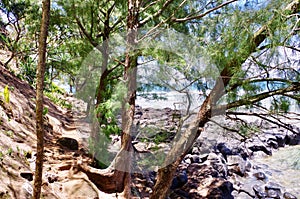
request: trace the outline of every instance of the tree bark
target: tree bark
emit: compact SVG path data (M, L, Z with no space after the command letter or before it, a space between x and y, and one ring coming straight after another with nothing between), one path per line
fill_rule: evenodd
M33 197L35 199L39 199L41 194L42 177L43 171L44 140L43 117L43 97L44 79L46 59L46 48L47 44L46 42L48 34L48 30L50 17L50 0L44 0L42 9L43 11L42 15L41 28L39 40L39 57L37 69L37 75L36 98L36 123L37 145L37 151L36 164Z

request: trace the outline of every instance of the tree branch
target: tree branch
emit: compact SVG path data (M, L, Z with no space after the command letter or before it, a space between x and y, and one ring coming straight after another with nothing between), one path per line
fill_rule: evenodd
M280 127L282 127L294 133L294 134L298 134L299 133L295 131L289 126L291 125L286 124L281 122L280 119L274 118L272 118L277 120L277 122L266 117L271 115L269 115L264 116L264 114L256 113L240 112L229 112L231 111L227 112L225 113L229 115L231 114L232 115L242 115L253 116L258 117L264 120L279 126Z
M171 21L178 22L184 22L196 19L199 19L223 7L236 1L238 0L231 0L229 1L228 1L213 8L212 8L201 14L196 16L187 17L178 19L176 18L175 18Z
M289 92L295 91L299 91L300 89L300 85L298 82L297 84L293 84L290 86L286 88L273 90L273 91L264 92L250 97L247 99L243 99L230 103L226 105L221 105L216 108L217 110L220 109L220 110L226 108L224 109L229 109L242 106L244 105L253 104L269 97L276 95L281 95L285 94Z
M139 22L139 26L141 27L142 26L152 19L161 15L168 7L174 0L167 0L163 5L160 10L159 10L155 13L149 16L143 20Z
M161 0L157 0L155 1L151 1L153 2L149 1L152 3L150 3L145 7L140 10L140 13L144 12L146 10L160 1Z
M89 41L92 46L100 50L101 52L101 50L98 46L98 44L87 31L82 24L78 17L77 16L75 17L78 27L79 25L79 27L81 31L86 37Z
M227 92L230 91L231 91L246 83L250 83L267 82L276 82L289 83L287 84L297 83L290 80L281 78L265 78L261 79L247 79L243 81L242 80L244 79L242 79L236 83L230 86L231 87L226 90Z

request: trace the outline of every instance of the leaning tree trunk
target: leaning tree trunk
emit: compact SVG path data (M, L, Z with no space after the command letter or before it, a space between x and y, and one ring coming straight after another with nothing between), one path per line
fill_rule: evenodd
M233 60L226 65L223 70L220 74L220 77L215 86L207 98L203 103L201 107L195 120L183 134L180 138L175 144L172 148L165 161L167 165L163 168L159 169L156 183L154 187L153 192L150 197L150 199L165 199L167 196L169 188L171 184L177 168L180 163L185 156L196 139L200 136L202 128L208 122L213 110L215 103L225 94L224 90L220 90L221 88L221 84L223 84L224 88L228 85L230 80L233 75L232 70L234 68L240 68L242 64L257 48L268 36L269 32L268 26L278 19L278 17L281 21L285 20L279 15L277 15L272 18L267 25L263 26L252 36L252 40L249 42L248 51L241 54L242 59L238 61L237 60ZM293 14L298 12L300 7L300 0L295 0L284 9L292 14ZM167 163L172 162L169 164Z
M44 78L46 59L46 48L47 44L46 42L48 33L48 29L50 16L50 0L44 0L42 10L43 10L42 14L41 29L39 41L39 50L38 48L39 57L37 69L37 75L36 98L36 123L37 145L37 151L36 164L33 197L35 199L39 199L41 194L42 175L43 169L43 163L44 141L43 116L43 98Z
M227 82L225 79L219 78L214 88L206 99L203 103L198 113L196 118L189 126L183 134L179 139L174 145L166 158L164 167L158 170L157 180L152 193L149 199L165 199L168 194L168 190L171 184L177 168L180 163L190 149L192 145L201 133L203 127L209 120L212 114L213 110L213 105L216 101L216 98L220 96L219 93L222 93L223 84ZM227 71L226 69L222 72Z

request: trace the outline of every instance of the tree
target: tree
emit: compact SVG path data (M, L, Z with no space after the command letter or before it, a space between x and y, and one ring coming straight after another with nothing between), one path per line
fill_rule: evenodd
M50 0L44 0L42 9L43 9L40 34L39 41L39 58L37 70L37 75L36 98L36 123L37 145L36 167L35 172L34 186L33 199L39 199L41 194L42 177L43 173L44 143L43 115L43 99L44 79L46 59L46 53L47 41L48 29L50 18Z
M220 78L216 81L215 85L201 106L196 118L190 125L177 142L173 146L165 162L170 162L170 159L176 157L174 162L159 170L157 180L152 194L150 198L166 198L168 189L171 183L177 167L186 154L193 143L201 133L204 126L212 116L212 112L218 113L220 110L229 109L249 104L253 104L271 96L278 95L286 95L291 92L295 92L299 91L300 87L297 81L288 83L282 88L272 90L241 99L235 101L224 105L217 105L217 103L225 93L222 88L231 89L239 84L240 85L247 83L247 81L240 83L231 84L232 81L236 73L242 71L242 65L252 53L256 52L266 39L272 35L277 29L279 20L281 24L288 18L282 19L279 15L275 14L272 19L271 19L250 37L245 46L244 44L239 51L233 51L238 55L234 56L228 56L227 60L223 60L222 68L223 68L220 74ZM287 6L283 13L287 13L291 14L299 12L299 1L294 1ZM271 32L270 27L274 28ZM286 80L278 80L282 82ZM299 72L298 77L299 79Z
M171 0L166 2L159 1L154 3L127 0L127 20L126 51L124 67L124 80L127 86L127 94L124 101L122 119L122 132L121 137L122 143L120 151L110 166L104 171L92 169L88 166L78 165L92 180L98 187L107 192L115 192L113 191L121 192L125 189L125 193L129 196L130 176L131 154L132 153L131 132L134 118L134 114L136 91L136 81L137 59L140 52L136 48L138 40L138 28L154 22L154 28L149 30L149 32L144 33L143 37L147 37L155 29L166 24L172 24L173 21L176 21L174 17L176 12L182 14L180 11L185 2ZM228 4L229 3L223 3L225 4L218 5L217 8L208 10L204 16L209 13ZM84 28L81 27L81 31L91 40L91 35L87 33ZM163 15L164 14L162 22L158 19ZM139 20L139 16L142 16L143 20Z
M288 109L284 97L292 97L298 100L300 96L295 92L299 91L299 71L284 71L286 77L272 77L269 71L272 67L262 60L266 57L258 57L266 49L276 51L277 46L283 46L287 48L296 48L291 44L298 27L294 17L299 10L299 1L293 1L284 12L281 6L288 1L268 3L258 7L249 8L249 1L243 6L235 0L202 2L181 0L149 1L128 0L126 1L106 1L106 5L99 1L95 1L85 4L85 2L58 2L58 5L63 5L64 12L72 16L66 20L75 25L69 25L70 29L64 33L66 37L52 40L54 44L58 41L65 44L69 36L73 38L74 44L68 45L69 56L64 63L77 57L76 51L81 48L80 55L85 56L89 50L96 48L101 55L101 62L96 64L102 69L98 77L97 92L92 98L97 100L97 105L104 103L111 97L111 93L122 73L125 84L127 88L123 103L122 124L122 145L120 151L107 169L103 170L96 169L86 165L77 165L101 190L110 193L123 191L128 198L130 194L130 183L131 161L133 152L131 130L133 126L137 76L138 58L149 55L158 59L166 61L171 58L175 63L171 68L178 71L204 91L210 91L198 112L197 117L185 132L178 131L177 138L165 162L172 162L159 169L158 176L151 198L165 198L177 167L195 140L201 133L203 126L215 115L221 114L224 110L228 110L226 114L243 114L231 111L236 107L253 105L259 107L258 102L272 96L274 100L274 108ZM166 27L187 34L193 34L199 39L199 43L207 52L208 60L221 71L218 78L214 83L213 87L209 88L202 77L200 72L186 70L177 55L152 49L139 49L138 45L149 37L154 40L163 40L158 33L160 27ZM126 43L126 51L120 60L113 64L108 63L111 47L107 41L111 38L113 34L127 28ZM256 76L250 73L245 64L250 61L255 63L265 76ZM61 34L65 26L63 24L57 31L54 27L53 33ZM265 82L268 91L262 90L260 85L255 84ZM53 60L53 66L59 68L56 64L63 59ZM245 90L245 94L238 96L237 91ZM147 31L138 32L138 28L146 28ZM274 70L278 71L283 70L278 66ZM94 133L98 133L99 129L95 128ZM103 111L96 116L100 118ZM62 54L67 53L62 48ZM58 54L53 48L53 54ZM275 8L276 12L269 12ZM222 104L225 98L226 105ZM83 44L88 40L88 45ZM73 66L69 70L73 72ZM288 81L287 77L293 77ZM58 20L57 25L61 25ZM281 98L276 97L281 94Z
M1 28L2 30L1 41L6 50L10 51L11 53L10 57L3 63L4 67L9 68L9 63L17 56L21 53L19 48L19 44L22 37L24 37L24 30L22 27L23 22L24 24L24 19L25 19L28 11L31 12L28 8L29 2L24 0L18 1L20 0L8 1L5 0L0 2L0 12L6 17L1 17Z

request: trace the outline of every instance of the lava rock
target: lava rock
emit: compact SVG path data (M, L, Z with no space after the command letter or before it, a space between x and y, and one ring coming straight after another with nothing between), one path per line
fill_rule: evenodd
M231 149L228 148L225 144L226 143L218 143L216 147L216 148L223 156L226 161L227 161L227 157L228 155L232 155L232 153Z
M182 171L182 172L178 174L179 175L174 177L172 182L171 189L177 189L183 186L187 183L188 179L188 178L187 174L185 170Z
M267 193L264 193L266 192L262 189L263 188L257 185L254 185L253 188L254 191L256 196L259 198L263 198L267 197Z
M291 135L287 135L286 140L286 144L291 145L296 145L300 144L300 135L297 135L293 134Z
M262 172L258 172L253 174L258 180L265 180L266 179L266 175Z
M283 194L283 198L286 199L297 199L297 197L288 192L286 192Z
M250 146L249 149L254 152L261 151L262 151L266 154L268 155L272 155L272 152L264 146L262 145L252 145L254 146Z
M265 186L265 190L267 191L270 190L274 190L280 192L281 190L281 186L278 184L271 182L270 182Z
M271 198L278 199L280 199L280 193L278 191L271 189L267 191L267 196Z
M24 171L26 172L21 172L20 175L22 177L28 180L28 181L32 181L33 180L33 176L32 172L28 171Z
M279 147L279 146L277 142L273 140L268 140L267 142L268 146L273 147L271 148L278 149Z
M200 163L200 159L198 155L192 155L191 158L191 162L194 163Z
M67 149L74 150L78 150L78 144L77 140L72 138L66 137L61 137L63 138L59 138L57 141L57 143L59 146L66 147Z

